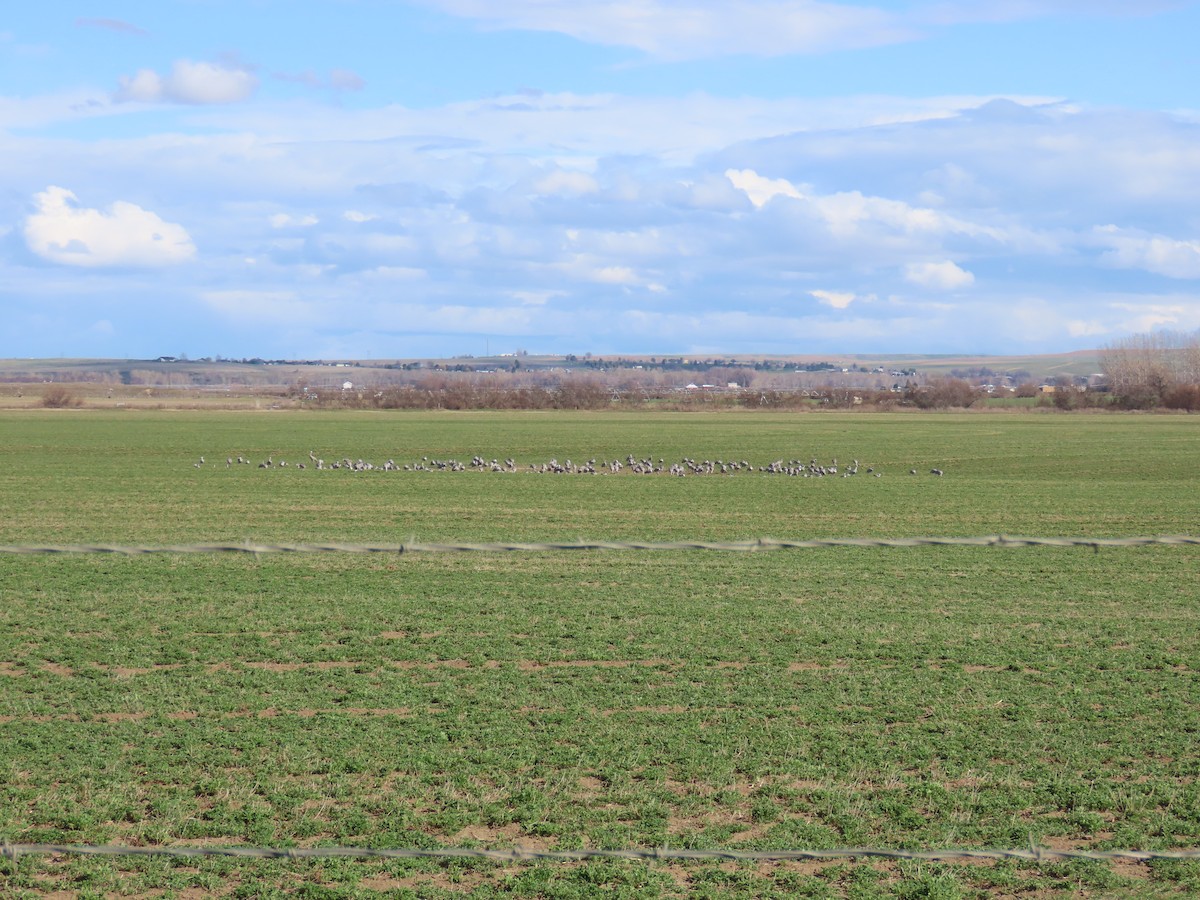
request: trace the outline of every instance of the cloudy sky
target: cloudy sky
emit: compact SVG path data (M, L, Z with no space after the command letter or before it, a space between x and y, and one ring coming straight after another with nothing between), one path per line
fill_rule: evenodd
M228 0L57 0L4 5L0 36L0 357L141 357L394 358L496 353L1036 353L1095 347L1153 328L1200 329L1200 3L1195 0Z

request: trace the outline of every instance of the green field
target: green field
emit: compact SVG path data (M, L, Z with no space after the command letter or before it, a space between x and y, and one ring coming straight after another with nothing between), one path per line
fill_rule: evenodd
M753 553L679 551L250 555L0 555L0 839L13 843L244 846L815 849L857 846L908 848L1178 849L1200 847L1200 553L1192 546L1109 548L834 548ZM330 542L636 540L1015 535L1108 537L1196 533L1200 512L1200 418L1184 416L1036 414L413 414L37 410L0 413L0 545ZM1190 896L1200 892L1200 863L672 862L254 861L28 855L0 862L2 896L472 896L561 897ZM861 461L858 476L536 474L529 463L627 457L660 459ZM311 450L327 460L516 459L518 472L300 470Z

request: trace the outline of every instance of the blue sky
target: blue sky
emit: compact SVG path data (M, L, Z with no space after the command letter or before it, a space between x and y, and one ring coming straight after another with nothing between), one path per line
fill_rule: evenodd
M613 0L159 0L59 1L6 8L0 30L0 357L140 357L395 358L494 353L1042 353L1102 346L1136 332L1200 327L1200 2L1089 0Z

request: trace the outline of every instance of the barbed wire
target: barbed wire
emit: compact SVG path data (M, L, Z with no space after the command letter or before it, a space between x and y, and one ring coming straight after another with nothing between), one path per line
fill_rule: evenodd
M371 859L466 859L500 862L565 862L601 859L655 861L728 861L771 862L843 859L875 859L941 861L985 860L1066 861L1072 860L1149 862L1159 860L1200 860L1200 850L1088 850L1052 849L1031 843L1027 849L978 849L910 850L883 848L849 848L794 850L739 851L723 849L678 849L674 848L541 850L518 847L507 849L461 848L413 849L338 847L137 846L2 842L0 856L14 862L22 855L146 856L185 858L210 857L253 859L303 859L348 858Z
M1105 538L1093 537L1047 537L991 535L976 537L830 538L790 540L763 538L741 541L719 542L692 540L666 541L629 541L585 540L550 542L407 542L400 544L325 543L212 543L156 545L75 544L53 545L0 545L0 554L103 554L134 555L168 553L181 554L245 553L252 554L299 553L384 553L389 554L467 552L540 552L580 550L663 551L701 550L743 552L847 547L862 548L907 548L924 546L983 547L1090 547L1097 551L1101 548L1158 545L1200 545L1200 537L1183 535L1142 536Z

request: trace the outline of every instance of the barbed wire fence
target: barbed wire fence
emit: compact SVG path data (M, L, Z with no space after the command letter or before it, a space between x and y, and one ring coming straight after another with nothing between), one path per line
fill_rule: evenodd
M798 850L740 851L720 849L678 849L674 848L537 850L518 847L507 849L457 848L403 849L347 847L128 846L110 845L0 843L0 856L13 862L23 855L129 856L184 858L216 857L246 859L461 859L498 862L568 862L592 860L773 862L860 859L943 861L1013 860L1043 862L1082 860L1147 862L1200 860L1200 850L1110 850L1104 851L1053 849L1034 844L1022 849L977 849L913 850L878 848L846 848Z
M1054 849L1031 842L1027 848L963 848L932 850L911 850L887 848L847 848L750 851L674 848L545 850L516 847L509 849L461 848L414 849L349 847L145 846L33 843L13 843L1 840L0 857L15 864L20 857L30 855L266 859L453 859L499 862L565 862L604 860L709 862L730 861L758 863L847 859L904 860L934 862L1018 860L1040 863L1062 861L1139 862L1200 860L1200 849L1162 850L1115 849L1111 850ZM1083 547L1091 549L1152 546L1200 546L1200 536L1172 535L1102 538L992 535L973 537L840 538L785 540L766 538L735 542L673 541L456 542L384 544L335 543L271 544L250 542L161 545L72 544L56 545L0 545L0 555L142 554L254 554L359 553L403 554L471 552L634 551L704 551L745 552L841 548L979 547Z
M748 552L832 548L984 547L1087 547L1092 549L1170 545L1200 546L1200 537L1181 535L1126 537L1044 537L991 535L978 537L828 538L820 539L784 540L765 537L751 540L724 542L691 540L651 541L584 540L551 542L407 542L399 544L326 543L207 543L164 545L69 544L59 545L0 545L0 554L32 555L105 554L125 555L242 553L246 554L361 553L403 554L473 552L629 551L702 551Z

